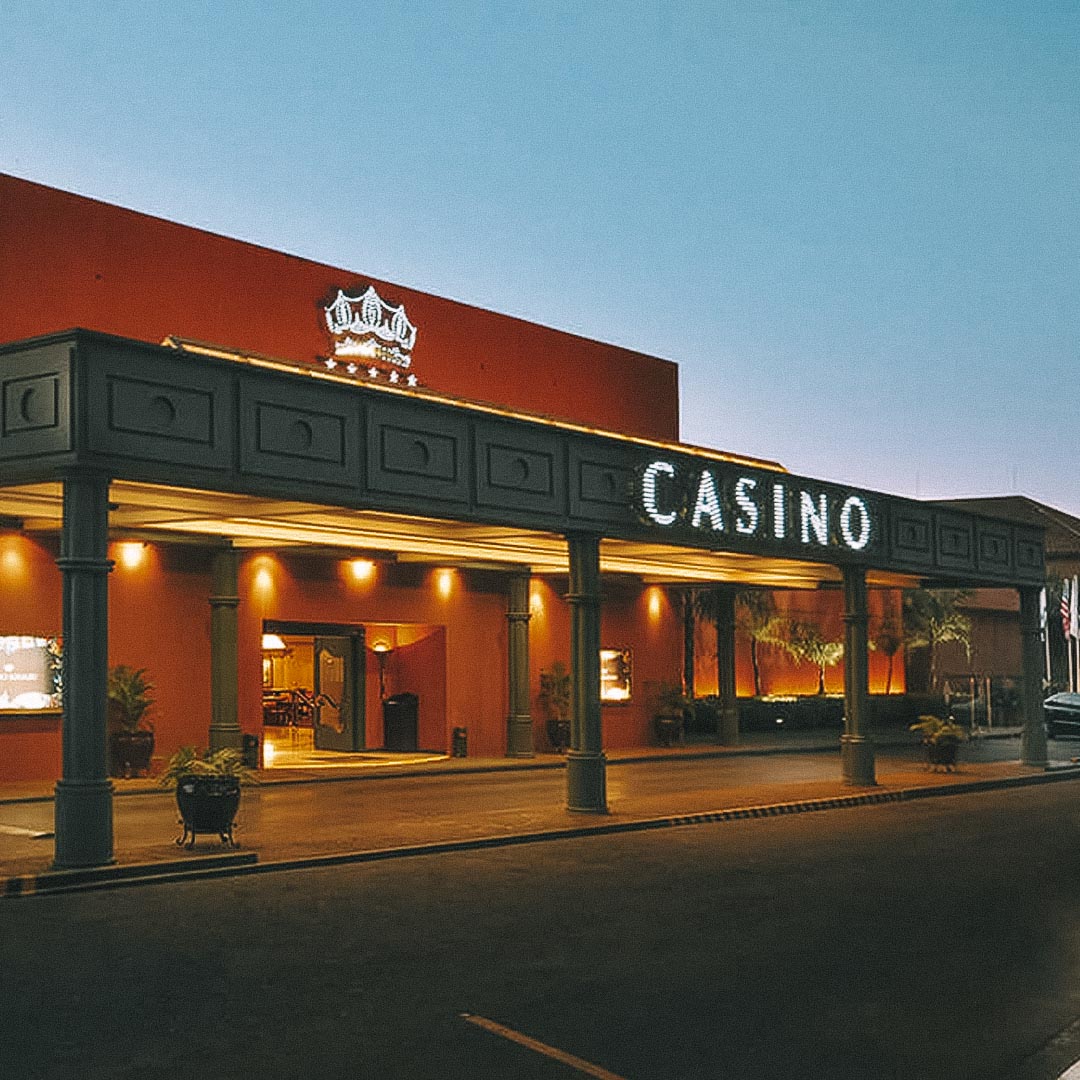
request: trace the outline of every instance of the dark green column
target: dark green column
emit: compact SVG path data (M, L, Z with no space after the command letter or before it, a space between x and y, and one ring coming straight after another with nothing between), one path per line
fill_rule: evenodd
M714 590L714 607L717 648L718 695L720 699L720 710L719 737L722 745L734 746L739 743L738 715L736 693L735 620L735 588L722 587Z
M869 702L868 685L868 618L866 576L863 567L843 567L843 576L845 639L845 729L841 739L842 772L845 782L862 786L876 784L873 744L866 735Z
M1033 766L1046 766L1048 759L1042 705L1043 653L1040 620L1040 588L1025 586L1018 589L1020 600L1023 726L1021 740L1021 763Z
M508 642L509 713L507 732L507 756L512 757L532 757L534 753L529 680L529 572L523 571L510 574L507 600Z
M55 786L55 865L60 868L94 866L113 862L113 790L107 767L108 598L107 576L112 564L107 560L109 478L96 473L76 472L63 477L63 515L60 558L56 561L62 573L63 697L62 747L62 777Z
M214 550L212 561L212 583L209 601L211 608L211 716L209 732L209 746L211 750L226 748L241 749L242 739L238 718L238 554L231 546Z
M606 760L602 750L602 736L600 694L600 614L601 602L598 537L589 535L572 535L568 537L569 559L569 592L567 598L571 608L571 746L567 753L567 806L572 811L603 813L607 812L606 791Z

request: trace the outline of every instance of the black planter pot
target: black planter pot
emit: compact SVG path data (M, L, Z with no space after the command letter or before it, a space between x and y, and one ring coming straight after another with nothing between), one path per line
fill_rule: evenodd
M958 741L952 738L935 742L926 743L927 758L931 767L942 767L947 771L953 771L957 762Z
M123 730L111 732L109 738L110 776L118 778L127 778L146 775L149 770L155 742L153 731L139 729L134 731Z
M177 845L192 849L198 833L217 834L225 845L235 847L233 824L240 800L240 784L238 778L231 776L210 776L190 774L180 776L177 781L176 796L183 825L183 835L176 840Z
M567 750L570 740L570 724L568 720L553 720L549 719L546 723L547 736L552 748L558 753L563 753Z

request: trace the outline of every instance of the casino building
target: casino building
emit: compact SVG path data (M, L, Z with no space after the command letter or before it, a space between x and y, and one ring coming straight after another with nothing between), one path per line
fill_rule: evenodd
M1041 763L1039 593L1045 572L1040 528L791 474L776 463L679 443L677 369L672 363L1 175L0 179L0 779L56 777L56 865L91 866L113 857L107 682L110 666L145 668L155 686L155 753L162 757L184 744L280 747L304 738L313 752L345 754L376 748L523 757L551 747L537 699L541 671L562 660L572 675L566 804L575 811L606 810L605 748L646 745L653 739L650 694L682 677L684 628L673 597L687 584L714 591L723 735L735 740L734 693L747 690L749 658L735 636L735 589L768 588L832 619L844 641L844 725L838 767L852 784L874 783L867 693L883 676L883 656L868 650L868 625L919 582L1017 589L1022 617L1026 762Z

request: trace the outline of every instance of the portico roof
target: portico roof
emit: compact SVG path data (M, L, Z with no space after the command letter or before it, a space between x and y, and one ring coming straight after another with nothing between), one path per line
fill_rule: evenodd
M539 572L566 572L566 535L582 533L601 537L603 568L659 581L729 581L786 587L810 587L840 580L842 565L863 565L870 584L907 585L923 579L971 584L1039 584L1044 574L1042 529L1031 525L792 475L769 462L673 444L651 442L476 405L360 386L266 363L246 363L81 330L0 347L3 426L0 430L0 512L46 528L59 524L61 476L74 468L103 472L112 479L110 527L160 535L230 537L237 545L313 545L349 551L393 552L398 559L455 559L530 566Z

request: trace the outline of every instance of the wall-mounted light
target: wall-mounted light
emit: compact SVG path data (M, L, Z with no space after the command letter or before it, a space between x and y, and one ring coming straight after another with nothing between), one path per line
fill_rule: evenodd
M364 581L368 580L374 575L375 565L374 561L363 559L355 559L348 563L350 576L356 581Z
M274 569L277 563L273 557L265 555L257 555L252 564L254 571L252 581L253 590L265 598L274 592L275 584Z
M140 541L126 541L118 544L118 555L120 563L127 569L134 569L141 565L145 558L147 545Z
M261 647L263 652L281 652L283 653L287 651L287 645L279 635L265 632L262 636Z
M448 599L453 591L454 579L454 571L450 569L441 569L436 572L435 580L436 588L440 596L444 599Z

